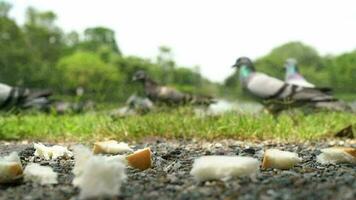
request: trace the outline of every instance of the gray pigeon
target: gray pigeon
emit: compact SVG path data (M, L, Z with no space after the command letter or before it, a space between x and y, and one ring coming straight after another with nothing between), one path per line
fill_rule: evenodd
M297 60L293 58L290 58L286 60L285 65L286 72L285 81L287 83L305 87L308 88L314 88L315 86L315 85L307 81L306 80L299 72L297 65Z
M133 77L133 81L137 81L143 83L146 96L154 103L161 103L172 106L177 105L183 105L187 104L196 105L209 105L215 102L212 97L207 96L195 95L183 93L173 88L165 86L161 86L156 82L149 77L144 71L140 70L135 73Z
M308 106L314 108L323 108L328 110L343 111L350 110L349 106L345 103L317 88L310 88L287 83L278 79L256 71L252 61L246 57L240 57L233 66L239 69L240 80L244 89L248 91L251 95L260 100L264 103L266 107L271 113L276 114L288 108L295 107Z
M293 58L290 58L286 60L285 67L286 71L285 82L291 84L301 86L307 88L316 88L316 86L313 84L309 82L301 75L297 66L297 60ZM318 90L322 91L326 93L331 93L332 91L332 89L328 87L317 87Z
M46 109L47 109L50 104L50 99L49 101L48 97L51 96L51 92L43 90L44 91L32 91L26 88L12 87L8 85L0 83L0 110L23 109L32 108L41 109L39 110Z
M51 103L51 106L49 111L53 111L57 114L75 114L82 113L87 111L92 110L95 108L95 104L94 102L89 100L89 101L72 102L64 101L60 101L56 100Z
M150 101L147 97L143 98L134 94L130 96L126 102L126 106L123 107L118 109L111 112L111 116L115 118L116 117L125 117L129 116L142 115L150 112L154 109L154 105L152 101Z

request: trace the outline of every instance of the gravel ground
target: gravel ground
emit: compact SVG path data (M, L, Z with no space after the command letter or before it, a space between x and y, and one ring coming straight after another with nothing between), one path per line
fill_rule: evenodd
M132 169L127 169L128 181L121 187L121 195L113 199L227 199L314 199L318 200L327 199L356 199L356 167L350 164L330 165L322 165L316 162L316 157L322 148L333 146L347 146L356 147L356 140L349 140L325 141L302 143L287 143L274 141L252 142L229 140L224 140L212 143L199 141L178 141L154 139L150 139L142 143L134 144L135 148L151 147L154 155L154 168L142 172ZM205 155L236 155L251 156L262 160L263 150L274 147L295 152L303 158L303 162L290 170L262 170L254 177L234 178L223 181L209 181L201 183L197 182L189 175L194 158ZM0 142L0 155L6 155L13 151L18 151L24 166L30 161L53 167L54 171L59 173L58 184L50 186L40 186L29 182L10 185L0 185L0 199L77 199L79 191L70 184L73 178L71 171L74 164L74 160L65 160L45 161L33 157L34 150L31 144L17 143L8 143Z

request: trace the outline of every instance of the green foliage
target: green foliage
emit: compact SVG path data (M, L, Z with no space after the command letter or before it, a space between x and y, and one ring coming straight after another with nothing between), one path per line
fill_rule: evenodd
M11 8L11 5L5 2L0 2L0 17L7 17L9 12Z
M34 60L32 57L25 39L25 36L21 30L14 21L6 17L0 17L0 75L0 79L11 84L17 84L20 82L22 82L25 77L24 70L28 69L29 70Z
M52 12L40 12L35 9L30 7L27 11L27 19L23 29L26 36L26 40L33 55L32 56L36 58L45 65L51 65L55 64L62 55L65 46L63 34L61 29L54 24L56 19L56 15Z
M122 83L122 77L118 70L113 66L104 62L97 54L90 52L75 52L74 54L64 57L60 59L57 65L58 74L60 78L57 85L62 89L72 90L78 87L81 87L85 89L85 91L95 94L101 94L101 99L116 98L120 95L114 95L119 92L119 87Z
M31 7L27 9L25 24L20 27L8 15L11 5L4 3L0 3L0 81L13 85L24 85L28 87L47 88L51 89L60 96L69 94L80 86L85 89L85 98L90 98L97 101L123 101L134 92L142 93L142 86L131 81L133 73L141 69L145 70L157 81L164 84L173 85L186 91L202 91L211 92L214 85L202 77L199 73L189 69L177 67L173 59L171 49L163 46L159 48L159 53L155 61L131 56L123 56L117 44L114 31L105 27L95 27L87 28L83 34L72 31L66 35L56 24L56 14L50 11L39 11Z
M329 69L331 73L329 74L330 78L331 81L334 87L339 91L345 93L356 93L356 51L352 51L354 52L343 54L335 58L330 64Z
M95 52L99 50L101 48L106 48L120 55L121 55L121 52L118 47L115 38L115 33L113 30L103 27L94 27L92 28L87 28L84 32L84 41L83 41L79 44L79 48Z

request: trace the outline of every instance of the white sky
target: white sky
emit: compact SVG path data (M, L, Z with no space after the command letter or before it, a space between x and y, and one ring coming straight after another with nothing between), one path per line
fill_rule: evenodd
M41 10L52 10L57 14L58 18L57 24L67 32L74 30L81 31L88 27L99 26L105 26L115 30L119 47L125 55L136 55L148 58L154 58L158 52L158 46L163 45L171 47L173 51L175 59L179 65L190 66L200 65L203 75L215 81L223 81L232 71L231 66L238 56L248 56L255 58L267 54L272 48L289 41L301 41L314 47L322 54L336 54L356 49L356 0L250 0L246 1L240 0L6 0L14 5L11 14L21 24L24 20L25 10L29 5Z

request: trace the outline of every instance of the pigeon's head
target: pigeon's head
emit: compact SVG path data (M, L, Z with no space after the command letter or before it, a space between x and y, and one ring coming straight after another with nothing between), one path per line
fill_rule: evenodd
M284 66L287 71L287 73L291 74L298 73L297 60L293 58L289 58L285 61L285 65Z
M247 57L241 57L237 59L236 62L232 67L237 67L238 69L242 67L243 66L245 66L253 70L255 70L254 66L251 60Z
M147 79L148 77L148 76L145 71L141 70L137 71L136 71L133 76L132 79L134 81L143 81Z
M292 67L296 67L297 65L297 60L294 58L288 58L287 60L286 58L285 64L285 68Z

